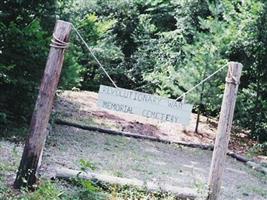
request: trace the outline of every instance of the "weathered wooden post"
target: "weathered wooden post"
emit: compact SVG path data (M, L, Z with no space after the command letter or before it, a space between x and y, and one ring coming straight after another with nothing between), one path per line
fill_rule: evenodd
M53 37L49 54L45 69L38 96L31 120L30 128L28 137L26 141L23 153L17 175L14 185L15 188L20 188L23 186L32 187L36 182L37 178L36 174L41 153L44 146L45 141L47 134L47 130L49 119L51 113L53 101L59 80L64 58L64 50L68 45L69 37L71 30L72 24L64 21L58 20L56 23L54 30Z
M225 164L226 156L228 149L228 145L230 137L230 133L233 119L235 105L238 87L241 75L242 68L242 64L234 62L230 62L228 66L228 73L227 73L225 89L222 104L217 132L214 149L212 159L208 184L209 189L208 194L207 200L217 200L219 195L222 181L222 176Z

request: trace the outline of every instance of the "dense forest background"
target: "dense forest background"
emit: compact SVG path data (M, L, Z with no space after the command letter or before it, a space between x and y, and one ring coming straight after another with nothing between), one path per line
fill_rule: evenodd
M240 61L244 66L238 97L235 119L235 124L241 128L249 130L252 137L262 142L267 141L267 2L263 0L168 0L50 0L43 1L16 0L5 0L0 2L0 123L1 133L7 133L11 130L17 130L17 134L22 134L27 128L37 94L48 53L51 36L56 19L71 21L84 37L116 83L120 87L151 93L156 93L160 95L175 98L229 61ZM71 40L71 45L66 54L60 85L59 89L78 89L97 91L100 84L111 85L103 72L73 32ZM186 97L189 102L195 105L194 112L199 112L204 115L214 117L218 116L224 88L225 69Z

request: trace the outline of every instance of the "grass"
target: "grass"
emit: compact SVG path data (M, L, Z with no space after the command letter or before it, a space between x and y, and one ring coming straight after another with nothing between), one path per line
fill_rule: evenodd
M3 139L11 141L18 142L23 141L26 137L28 133L27 125L25 124L24 124L17 128L16 125L15 125L11 123L5 126L10 128L4 128L0 127L0 139Z
M267 192L266 188L259 187L250 185L251 186L245 185L241 185L239 186L242 190L243 192L244 190L243 195L256 194L260 196L265 198L266 200L267 196Z
M196 188L197 194L198 192L199 196L203 197L203 199L206 199L208 188L207 184L200 180L195 180L194 183L194 188Z
M126 186L122 187L115 185L106 185L101 187L97 186L91 186L92 182L85 184L85 182L75 181L68 182L64 181L56 181L52 182L49 180L42 180L40 186L39 184L38 189L33 192L23 189L19 192L15 192L8 187L0 180L0 199L3 200L126 200L147 199L154 200L158 199L167 200L173 200L177 198L169 194L158 193L154 192L153 193L149 192L144 189L139 189ZM90 185L90 187L87 186Z
M255 193L265 198L267 198L267 190L263 188L256 187L252 187L247 189L249 190L247 191L252 191L250 192Z
M0 171L3 172L8 172L15 171L17 167L15 166L17 165L13 165L5 162L1 162L3 163L0 163Z
M17 147L14 145L12 148L11 152L10 153L11 155L9 156L13 159L2 159L0 162L0 172L4 173L2 174L13 172L15 173L16 170L19 162L20 157L20 153L18 151ZM0 152L1 150L1 149L5 149L5 147L4 146L0 146Z
M158 199L167 200L172 200L176 199L169 194L153 193L146 191L146 188L140 189L135 188L126 186L122 187L117 185L98 183L93 182L89 180L85 180L78 177L69 181L62 181L58 180L54 181L49 180L41 179L38 186L36 190L32 192L24 188L19 191L13 190L11 185L7 183L7 178L10 173L14 174L17 168L18 153L16 147L11 150L12 157L12 161L2 162L0 165L0 170L3 175L4 176L0 176L0 199L3 200L122 200L149 199L154 200ZM80 166L82 171L90 170L94 171L96 167L94 163L84 160L80 160ZM118 172L118 176L123 175Z
M121 200L125 200L125 199L129 200L144 199L155 200L159 199L166 200L173 200L178 199L173 196L173 195L166 193L151 193L144 190L136 189L137 188L123 187L114 186L109 189L111 194L111 199Z
M264 174L253 169L249 168L245 168L246 171L250 174L255 177L260 181L264 183L267 183L267 176Z
M41 182L39 186L38 185L38 189L33 192L29 191L25 188L20 191L16 191L12 189L11 188L11 187L6 185L6 181L2 178L0 180L0 199L3 200L103 200L107 199L107 195L101 192L97 192L93 191L89 188L87 188L83 186L78 187L69 183L62 181L55 181L53 182L49 180L41 180Z
M0 199L3 200L10 200L15 199L15 195L13 191L6 185L6 180L4 179L5 178L0 176Z
M20 200L49 200L47 199L56 200L60 200L63 196L63 192L58 189L56 184L53 183L49 181L43 181L36 191L32 192L32 193L25 189L22 190L22 195L21 195L17 198Z
M80 182L80 184L60 181L56 181L42 180L38 188L35 192L24 190L20 193L16 193L6 184L6 180L2 178L0 186L0 200L30 200L39 199L43 200L48 199L59 199L68 200L72 199L77 200L85 200L90 199L94 200L115 199L121 200L126 199L156 199L171 200L175 199L171 194L152 193L145 190L145 188L141 189L126 187L121 187L114 185L105 186L96 189L94 184L89 181ZM143 151L151 150L150 154L146 154L140 157L139 148L137 152L136 144L141 141L122 137L115 137L107 136L102 141L104 146L111 149L108 151L117 152L122 152L125 150L125 146L129 147L132 153L127 157L135 161L146 160L150 161L150 157L158 156L157 150L158 146L151 146L147 149L144 147ZM19 148L14 147L15 144L9 145L9 151L3 154L10 155L6 162L4 157L2 162L0 157L0 173L5 170L9 174L14 173L17 168L20 152ZM83 159L92 159L92 161L80 160L80 165L86 169L94 170L96 167L101 169L99 161L93 159L86 156ZM140 165L141 162L133 162L133 169L143 175L148 175L153 172L144 166ZM205 184L198 179L193 183L193 187L197 190L199 194L205 192ZM265 197L266 193L265 189L254 186L249 192L258 194ZM169 145L165 147L163 144L159 144L164 154L170 151L179 147ZM119 177L124 176L124 171L117 170L113 173ZM158 168L156 172L160 174L168 176L167 169L161 172ZM192 150L193 154L201 155L204 153L197 150ZM84 140L87 142L86 134L80 134L84 137L80 138L78 142ZM0 147L0 151L6 148L5 141ZM197 172L192 168L190 172L196 176ZM93 145L98 145L98 143L93 141ZM185 168L177 169L177 175L180 170ZM71 142L75 142L74 147L77 142L70 139ZM57 148L61 148L65 145L57 146ZM95 146L91 146L91 150L93 150ZM58 140L54 140L55 144L60 145L56 143ZM250 174L255 171L250 170ZM187 148L181 148L186 151ZM100 135L95 136L100 138ZM134 141L132 143L128 141ZM149 144L145 142L144 144Z
M250 148L248 152L245 154L250 158L252 158L258 155L267 156L267 142L261 144L257 144Z

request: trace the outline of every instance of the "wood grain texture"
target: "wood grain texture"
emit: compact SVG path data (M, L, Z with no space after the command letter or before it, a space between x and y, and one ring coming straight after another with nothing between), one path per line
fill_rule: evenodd
M51 47L45 69L38 96L31 120L30 128L28 137L26 141L23 153L17 175L14 185L15 188L20 188L23 186L32 187L36 183L37 179L36 175L38 164L42 150L43 149L47 133L48 122L50 117L53 101L59 80L64 58L64 49ZM71 29L71 24L64 21L58 20L55 27L54 31L54 35L59 39L65 42L68 42Z
M228 73L227 73L225 89L221 108L219 121L217 133L215 142L210 171L208 184L209 188L209 193L207 199L210 200L217 200L219 196L222 180L223 171L225 166L226 155L228 150L228 146L232 124L234 113L235 104L237 95L238 87L238 83L241 77L242 65L239 63L234 62L230 62L228 68Z

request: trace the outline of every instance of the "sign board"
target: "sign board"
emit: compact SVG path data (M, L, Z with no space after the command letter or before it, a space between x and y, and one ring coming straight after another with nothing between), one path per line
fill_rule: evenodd
M193 105L175 101L175 100L162 97L159 96L121 88L117 88L101 85L99 90L98 97L97 105L102 108L114 111L140 115L149 118L157 119L158 120L176 123L180 123L184 125L188 125L190 121L190 118Z

